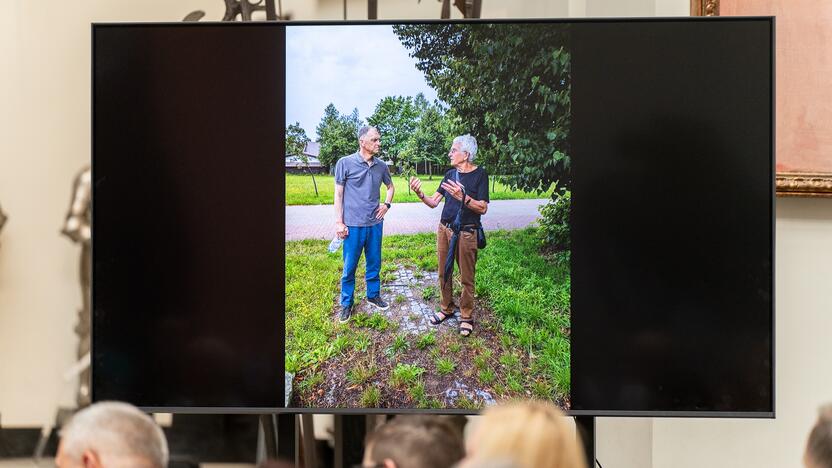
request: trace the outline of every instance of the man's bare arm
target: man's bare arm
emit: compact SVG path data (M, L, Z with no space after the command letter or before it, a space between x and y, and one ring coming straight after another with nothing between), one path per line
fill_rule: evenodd
M335 212L335 217L336 235L343 239L348 235L348 229L343 222L343 204L344 186L336 183L335 186L334 202Z
M335 208L335 219L336 223L343 223L343 201L344 187L343 185L335 184L334 206Z

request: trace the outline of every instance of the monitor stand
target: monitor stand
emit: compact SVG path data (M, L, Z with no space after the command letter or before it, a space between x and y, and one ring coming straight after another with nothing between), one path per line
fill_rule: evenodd
M596 464L595 439L596 428L595 421L595 417L591 416L574 416L577 432L580 436L580 441L583 447L586 460L586 466L589 468L594 468Z

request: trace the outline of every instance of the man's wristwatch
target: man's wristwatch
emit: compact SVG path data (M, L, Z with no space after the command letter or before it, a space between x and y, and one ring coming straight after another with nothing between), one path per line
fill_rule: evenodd
M384 202L384 206L385 204L388 209L392 208L391 207L391 204L386 202Z

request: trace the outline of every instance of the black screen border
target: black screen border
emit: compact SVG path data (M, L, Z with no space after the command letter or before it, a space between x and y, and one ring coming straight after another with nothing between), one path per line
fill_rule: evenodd
M95 32L100 28L139 27L143 28L168 27L198 28L203 27L245 28L258 27L329 26L419 24L565 24L588 23L639 23L756 22L763 21L768 22L770 30L770 94L769 99L771 112L769 168L770 178L770 245L772 272L770 285L771 295L771 357L772 369L770 377L772 411L657 411L595 410L565 410L566 416L618 417L707 418L775 419L776 414L776 324L775 301L776 191L775 175L776 143L775 21L775 16L689 17L585 18L553 19L542 18L501 19L464 19L442 20L428 19L408 20L335 20L236 22L165 22L143 23L131 22L91 23L91 160L92 180L96 181L95 116ZM461 409L373 408L306 408L284 407L252 407L146 406L139 403L138 407L147 412L170 412L180 414L325 414L344 415L399 414L477 415L479 411ZM95 298L95 237L93 234L91 249L93 257L92 268L92 297ZM92 188L93 233L94 234L95 188L95 183ZM95 305L93 301L91 327L95 335ZM285 229L285 210L280 212L280 220ZM95 356L95 339L91 343L91 356ZM285 244L281 244L280 251L285 260ZM281 324L281 333L285 335L285 317ZM285 294L280 304L285 315ZM94 385L91 389L93 401L96 401ZM283 100L285 107L285 89L284 85ZM281 66L285 73L285 61ZM91 364L91 374L95 370Z

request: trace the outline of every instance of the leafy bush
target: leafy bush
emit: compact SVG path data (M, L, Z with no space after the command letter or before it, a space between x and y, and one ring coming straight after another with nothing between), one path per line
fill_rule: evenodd
M539 221L540 227L539 234L544 245L555 250L567 250L571 248L570 237L570 225L569 225L571 205L571 191L567 190L562 190L553 194L553 199L546 205L538 208L542 216Z

